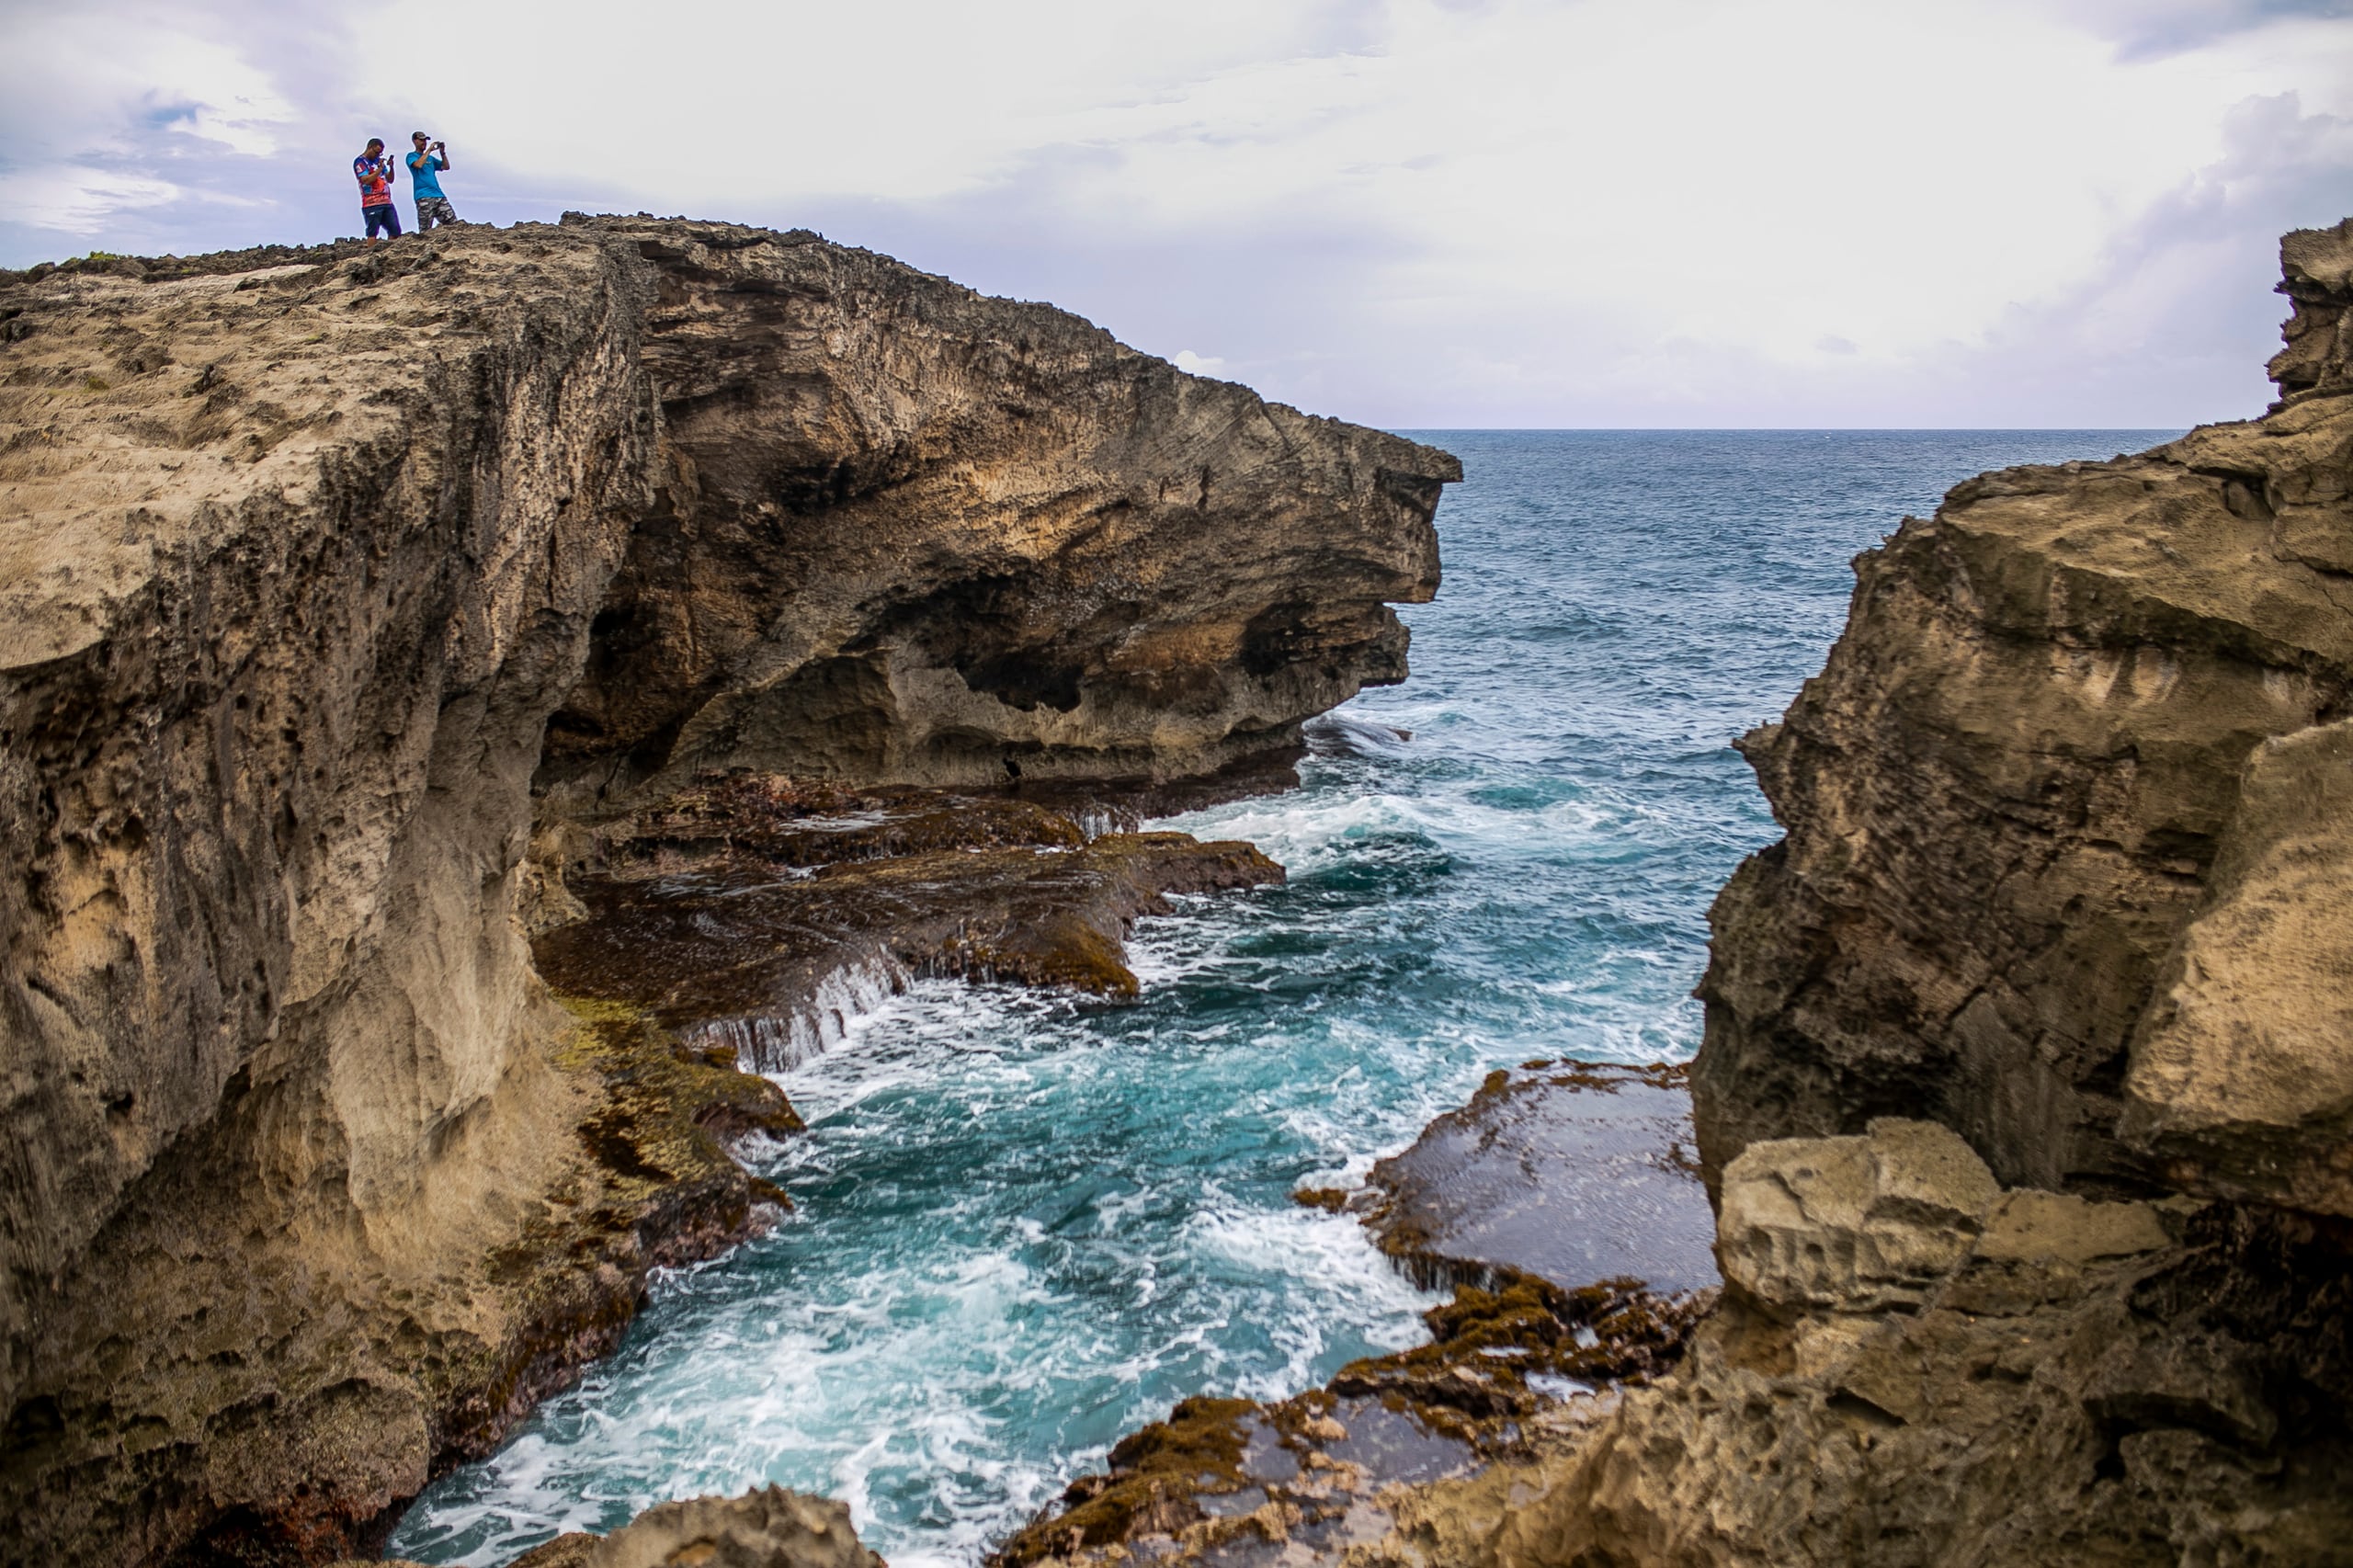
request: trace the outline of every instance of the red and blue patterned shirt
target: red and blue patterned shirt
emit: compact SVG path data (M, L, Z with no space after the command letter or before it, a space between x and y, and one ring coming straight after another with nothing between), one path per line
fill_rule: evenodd
M364 153L354 159L353 169L361 192L361 206L366 207L392 205L393 195L390 160L383 157L371 158Z

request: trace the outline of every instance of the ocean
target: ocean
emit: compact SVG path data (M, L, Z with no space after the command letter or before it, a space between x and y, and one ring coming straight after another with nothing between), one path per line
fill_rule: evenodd
M1363 695L1318 726L1299 789L1155 824L1255 843L1290 869L1287 886L1195 901L1140 926L1131 949L1144 994L1126 1005L930 980L898 994L846 982L833 1048L780 1079L811 1129L755 1160L798 1204L779 1230L715 1261L664 1276L621 1348L537 1413L497 1454L438 1481L406 1514L388 1550L431 1563L494 1563L563 1529L608 1530L660 1499L779 1483L847 1499L863 1539L900 1568L972 1564L1132 1429L1195 1392L1276 1398L1320 1382L1348 1359L1415 1343L1429 1298L1391 1269L1353 1220L1290 1203L1294 1187L1352 1184L1499 1066L1534 1057L1680 1062L1697 1048L1708 901L1738 860L1778 833L1732 738L1780 713L1843 624L1854 556L1980 470L2138 451L2176 431L1411 432L1461 457L1468 476L1438 510L1446 583L1434 604L1411 608L1413 679Z

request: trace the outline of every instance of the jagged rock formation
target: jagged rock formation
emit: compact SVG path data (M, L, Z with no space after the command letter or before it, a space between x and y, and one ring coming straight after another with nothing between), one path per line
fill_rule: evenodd
M1600 1419L1472 1479L1400 1502L1397 1527L1373 1560L1466 1564L1725 1564L2324 1563L2345 1561L2347 1452L2338 1440L2313 1441L2315 1411L2285 1401L2276 1368L2300 1355L2294 1336L2326 1332L2343 1301L2317 1302L2301 1324L2256 1324L2289 1278L2317 1278L2336 1264L2325 1244L2250 1256L2231 1233L2235 1217L2187 1201L2109 1202L2035 1189L2001 1189L1966 1145L1940 1125L1881 1120L1868 1135L1753 1142L1723 1175L1726 1296L1668 1378L1629 1393Z
M2292 301L2293 312L2281 330L2287 347L2268 364L2268 372L2282 394L2275 412L2315 395L2339 395L2353 388L2353 226L2352 219L2326 230L2297 231L2283 237L2281 251L2283 279L2278 290Z
M738 765L878 781L993 784L1007 777L1197 774L1295 739L1299 722L1404 671L1404 631L1385 601L1427 600L1438 583L1436 537L1426 525L1453 461L1399 439L1267 403L1242 387L1185 376L1071 315L988 300L884 260L799 237L702 230L634 235L654 275L642 356L661 398L665 449L654 498L600 608L596 654L549 728L549 779L608 790L614 778Z
M176 263L98 262L0 278L0 1028L6 1047L0 1187L0 1508L18 1555L45 1562L324 1562L366 1537L438 1466L480 1450L627 1321L647 1267L745 1234L767 1196L719 1150L714 1131L790 1119L764 1083L678 1052L633 1008L556 1003L533 973L528 934L563 917L562 871L531 850L726 767L869 783L1197 773L1293 740L1302 718L1402 669L1403 632L1381 600L1427 598L1437 582L1431 513L1451 458L1179 373L1050 308L996 301L816 237L677 222L601 220Z
M1399 1505L1400 1528L1358 1561L1455 1564L2308 1564L2353 1561L2353 955L2347 917L2353 815L2353 222L2285 241L2290 347L2272 363L2283 396L2262 420L2208 428L2135 458L1983 475L1862 559L1847 631L1784 719L1743 743L1789 835L1742 867L1716 903L1705 1044L1692 1072L1696 1125L1715 1194L1725 1298L1675 1372L1577 1432Z
M1543 1060L1494 1072L1467 1107L1437 1119L1408 1151L1375 1165L1363 1188L1301 1188L1292 1197L1302 1205L1356 1213L1399 1267L1431 1289L1452 1284L1452 1299L1425 1314L1430 1343L1346 1365L1327 1384L1270 1405L1239 1398L1193 1397L1111 1449L1106 1472L1083 1476L997 1551L996 1568L1053 1563L1089 1568L1137 1562L1256 1568L1346 1562L1378 1546L1403 1517L1418 1521L1421 1494L1572 1438L1616 1408L1622 1388L1650 1381L1674 1364L1714 1295L1704 1195L1688 1153L1691 1134L1684 1070Z
M657 1504L608 1536L569 1532L507 1562L502 1568L884 1568L883 1560L859 1544L846 1505L770 1485L733 1499L709 1496ZM383 1559L386 1568L423 1568L405 1559ZM358 1568L358 1560L349 1560L333 1568Z
M514 1561L507 1568L661 1568L666 1564L695 1564L701 1568L883 1568L882 1560L858 1542L846 1505L770 1486L734 1499L704 1497L656 1505L608 1536L565 1535Z
M1849 630L1783 720L1743 742L1790 836L1744 867L1718 903L1707 1044L1697 1068L1702 1155L1721 1166L1752 1137L1854 1131L1871 1115L1930 1113L1964 1131L2005 1180L2133 1192L2199 1184L2170 1169L2193 1121L2226 1140L2234 1111L2173 1106L2220 1074L2254 1097L2286 1080L2290 1102L2242 1109L2274 1134L2307 1124L2318 1144L2343 1147L2353 1072L2325 1022L2347 1000L2345 956L2323 845L2346 832L2343 795L2323 782L2353 689L2353 412L2344 400L2353 238L2343 225L2286 240L2290 347L2272 362L2284 396L2262 421L2206 428L2134 459L1981 475L1861 561ZM2238 1038L2246 1074L2211 1059L2198 1088L2183 1029ZM2200 964L2219 960L2242 971L2210 983ZM2353 1214L2336 1199L2301 1206Z

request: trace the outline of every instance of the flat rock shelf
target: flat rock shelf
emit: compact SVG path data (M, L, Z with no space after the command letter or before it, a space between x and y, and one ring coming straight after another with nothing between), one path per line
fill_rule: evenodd
M1693 1152L1688 1069L1669 1063L1643 1067L1535 1059L1516 1071L1496 1069L1468 1106L1433 1120L1411 1148L1374 1165L1370 1181L1379 1201L1371 1223L1384 1248L1429 1286L1443 1282L1487 1283L1511 1274L1533 1275L1569 1290L1611 1278L1638 1279L1655 1292L1675 1295L1715 1286L1714 1224Z

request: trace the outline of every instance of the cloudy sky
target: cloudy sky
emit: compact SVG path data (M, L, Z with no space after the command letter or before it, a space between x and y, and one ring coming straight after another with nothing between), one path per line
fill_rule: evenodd
M0 266L99 250L182 252L358 233L348 162L366 137L427 129L451 146L448 192L465 217L509 223L578 210L653 210L816 229L1000 294L1052 300L1143 347L1316 411L1392 426L2179 426L2259 412L2282 302L2272 296L2278 233L2353 214L2353 0L599 0L301 6L250 0L0 4Z

